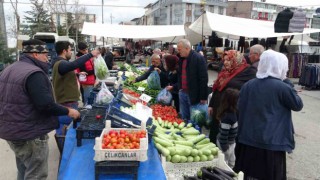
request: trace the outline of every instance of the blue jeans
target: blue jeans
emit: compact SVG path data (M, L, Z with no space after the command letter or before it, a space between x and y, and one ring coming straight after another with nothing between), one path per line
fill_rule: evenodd
M7 141L8 144L15 154L16 160L16 165L18 170L17 179L18 180L46 180L48 175L48 157L49 153L48 142L48 135L44 135L43 138L37 138L33 140L23 141L25 140L17 141Z
M90 97L90 93L93 88L93 86L87 85L82 85L83 91L83 96L84 100L83 98L84 105L88 104L88 98Z
M190 99L188 94L181 90L179 92L179 101L180 109L180 113L182 117L181 118L186 121L190 120L191 104Z
M64 134L63 133L63 128L65 125L68 126L69 126L69 125L73 120L72 118L66 115L64 116L60 116L58 117L60 126L58 127L60 128L56 129L56 134L59 135L66 135ZM70 103L62 103L62 105L70 108L77 109L78 109L78 102L72 102Z

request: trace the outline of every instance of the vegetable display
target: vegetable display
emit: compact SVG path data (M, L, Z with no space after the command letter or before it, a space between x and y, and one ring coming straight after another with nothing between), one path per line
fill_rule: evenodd
M200 132L194 128L193 128L191 123L187 124L185 128L185 122L181 122L179 126L176 122L172 126L170 121L163 122L159 117L157 121L154 117L153 124L157 127L154 134L153 138L156 147L163 156L165 156L167 161L174 163L196 162L203 161L210 161L214 159L214 156L218 156L218 147L210 141L204 134L200 134ZM162 127L163 123L168 125L163 126L170 127L169 129Z
M112 130L107 134L105 134L103 135L102 144L102 149L139 149L140 147L140 138L145 138L146 136L146 132L145 130L135 131L129 132L131 131L121 130L119 132Z

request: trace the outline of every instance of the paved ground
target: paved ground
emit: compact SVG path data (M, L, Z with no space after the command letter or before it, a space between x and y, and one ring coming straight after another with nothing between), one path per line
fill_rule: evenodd
M320 180L320 138L319 134L320 130L320 90L314 91L306 91L296 84L296 89L300 91L299 94L303 100L304 104L304 107L302 111L292 113L296 135L295 134L296 148L293 153L287 156L287 171L288 180ZM0 140L0 180L12 180L16 179L16 171L14 155L7 144L4 140ZM49 147L50 151L49 158L49 173L48 180L56 180L59 160L59 153L52 132L50 135ZM209 84L211 84L216 77L217 73L213 71L209 71ZM291 79L296 83L298 79Z

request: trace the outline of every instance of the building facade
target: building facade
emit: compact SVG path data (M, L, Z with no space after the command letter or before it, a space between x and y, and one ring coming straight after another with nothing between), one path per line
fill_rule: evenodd
M263 0L259 1L228 1L228 5L226 11L226 15L229 16L245 18L260 20L273 21L275 21L277 17L278 13L287 8L289 8L293 11L297 9L296 7L292 7L273 4L267 3ZM318 15L314 9L310 9L304 8L303 10L306 14L306 20L305 27L308 28L319 28L320 30L320 14ZM319 33L314 33L310 35L310 36L315 39L319 39Z
M144 8L146 9L145 14L140 20L137 24L144 25L189 25L202 15L203 10L215 13L222 14L226 14L227 0L159 0L154 3L148 5Z

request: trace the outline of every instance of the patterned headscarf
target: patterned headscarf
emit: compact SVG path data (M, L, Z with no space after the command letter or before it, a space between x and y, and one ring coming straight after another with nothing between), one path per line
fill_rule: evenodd
M225 52L225 56L228 56L229 60L230 62L231 60L231 66L229 69L223 68L223 70L219 73L217 78L213 86L213 91L217 90L222 91L231 79L241 72L246 68L249 66L246 62L244 58L240 53L235 50L230 50Z

